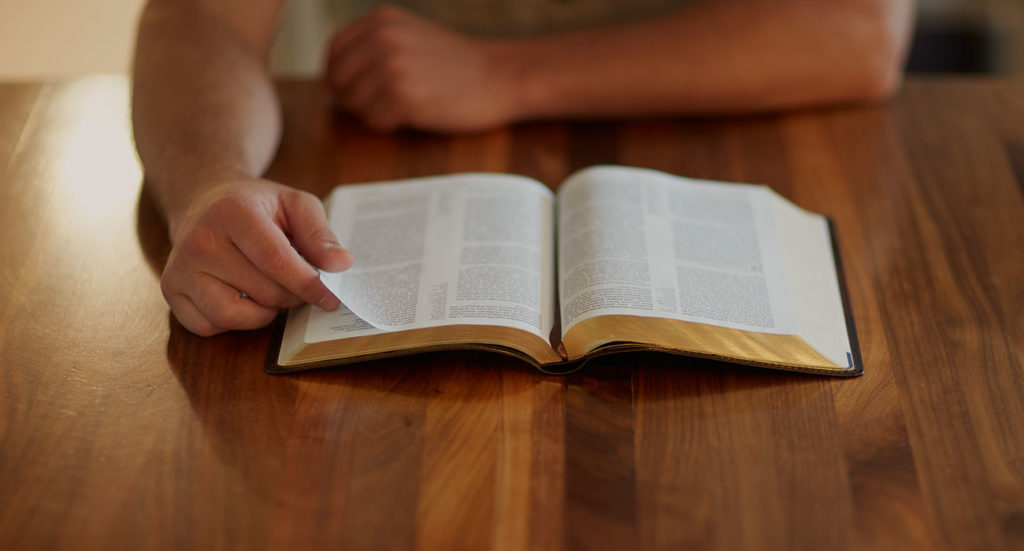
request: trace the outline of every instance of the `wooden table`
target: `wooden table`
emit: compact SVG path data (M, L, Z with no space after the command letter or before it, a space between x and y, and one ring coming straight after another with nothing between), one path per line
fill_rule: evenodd
M312 82L280 85L288 127L271 177L322 194L338 183L470 170L521 172L553 185L576 168L600 162L639 165L697 177L767 183L802 206L831 215L837 224L867 374L857 379L836 379L745 368L711 361L647 354L603 358L570 377L545 376L510 358L480 353L439 353L287 376L263 373L271 330L198 339L172 321L157 284L168 247L162 223L145 193L131 142L126 81L94 76L57 83L0 85L0 500L0 549L272 548L419 549L1023 549L1024 535L1024 83L965 79L915 80L890 104L726 120L532 124L475 136L375 135L330 117L321 88Z

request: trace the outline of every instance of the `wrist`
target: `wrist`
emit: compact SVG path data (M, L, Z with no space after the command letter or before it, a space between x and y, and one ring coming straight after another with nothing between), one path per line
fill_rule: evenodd
M155 180L153 183L160 208L164 216L172 243L181 225L197 210L201 210L201 205L208 204L215 198L224 194L224 189L234 184L256 178L243 172L231 171L214 171L210 170L191 174L183 174L162 180Z
M500 87L504 92L503 107L506 113L505 119L509 122L513 122L544 117L549 115L550 94L547 79L542 78L546 68L544 55L539 55L541 49L533 39L515 39L490 42L491 60L499 76Z

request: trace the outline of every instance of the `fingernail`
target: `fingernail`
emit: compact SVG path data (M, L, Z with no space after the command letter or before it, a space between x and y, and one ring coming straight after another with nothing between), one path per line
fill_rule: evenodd
M342 261L343 269L347 270L349 268L353 265L354 261L354 257L350 251L345 250L344 260Z
M337 252L332 252L327 259L328 266L323 266L327 271L334 272L338 272L346 270L352 266L353 258L351 252L345 249L338 244L327 244L328 249Z
M340 301L331 293L327 293L322 297L318 303L318 306L324 310L329 311L333 311L337 309L340 305Z

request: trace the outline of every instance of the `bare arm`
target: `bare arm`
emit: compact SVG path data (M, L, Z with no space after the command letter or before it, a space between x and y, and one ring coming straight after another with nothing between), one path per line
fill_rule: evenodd
M663 18L615 28L545 38L509 47L520 60L526 86L518 107L524 116L615 114L714 114L765 111L833 103L881 100L898 87L910 26L913 3L909 0L730 0L699 3Z
M325 222L322 208L314 196L259 178L271 160L279 140L281 124L278 102L263 63L281 4L276 0L152 0L146 7L139 26L133 78L133 121L138 152L145 168L146 179L168 221L173 248L160 284L175 316L191 331L207 336L227 330L261 327L273 319L279 308L307 301L333 310L338 302L321 284L311 263L326 269L344 269L352 260L337 244Z
M133 119L138 150L146 169L146 175L173 227L177 224L195 194L204 190L212 180L255 177L265 170L277 146L281 125L279 109L272 85L263 67L263 58L272 33L279 1L255 1L251 10L229 7L236 2L168 1L155 0L148 3L140 20L133 72Z
M764 111L830 103L878 100L898 87L901 65L910 31L912 0L719 0L691 5L660 18L616 26L519 40L491 41L462 36L395 8L379 9L341 31L333 41L327 74L341 104L379 129L409 126L445 131L477 130L517 120L537 118L669 114L714 114Z

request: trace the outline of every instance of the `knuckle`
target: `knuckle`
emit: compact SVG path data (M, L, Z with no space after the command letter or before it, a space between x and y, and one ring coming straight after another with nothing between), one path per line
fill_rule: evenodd
M318 206L321 204L318 198L311 193L303 190L293 189L284 191L284 200L292 204L309 206L314 205Z
M374 9L371 16L375 22L380 23L394 21L402 17L404 11L392 4L386 4Z
M201 337L210 337L218 334L224 332L224 330L205 320L201 320L191 324L191 326L186 325L185 327L191 332Z
M396 83L404 82L405 76L407 72L407 65L404 59L398 56L392 56L382 61L380 69L386 83L390 83L393 88Z
M245 316L235 308L218 305L209 309L205 314L211 323L215 326L227 329L237 329L245 326Z
M290 260L289 252L278 247L269 247L260 252L254 260L259 268L264 271L273 274L279 274L288 267Z
M318 302L325 291L323 284L318 274L308 277L304 277L299 284L300 297L301 297L308 302Z
M314 243L334 242L335 238L333 233L329 227L317 224L305 230L304 237L307 242Z
M402 48L406 41L406 33L400 24L391 21L387 21L374 28L367 37L367 42L373 50L385 58L389 58L397 54Z
M286 307L295 305L295 298L293 294L278 286L275 286L261 293L261 304L268 307Z
M165 294L171 307L171 311L180 324L187 330L192 333L202 337L207 337L215 335L225 330L213 323L197 312L184 306L187 297L175 294Z
M214 231L204 226L200 225L193 228L183 237L180 243L180 247L186 255L194 257L207 257L215 254L217 249L217 237Z
M172 250L172 253L160 277L160 288L163 295L169 303L175 294L182 294L182 290L187 290L188 283L191 279L192 275L191 271L186 267L183 267L183 263L187 266L187 262L181 259L181 255L176 251Z
M247 206L242 198L235 195L230 194L216 199L207 207L206 214L206 219L213 223L231 219L241 211L246 210Z
M212 321L214 325L231 330L247 330L254 329L265 326L273 320L277 313L276 309L269 308L257 309L245 309L238 307L230 307L221 310L214 315Z
M175 278L173 272L172 273L170 262L165 269L160 278L160 288L165 300L169 302L174 291L174 282Z
M416 82L414 78L407 78L396 69L394 73L386 77L385 84L382 94L385 99L384 103L390 106L392 110L399 111L406 111L424 102L424 91L421 85Z

